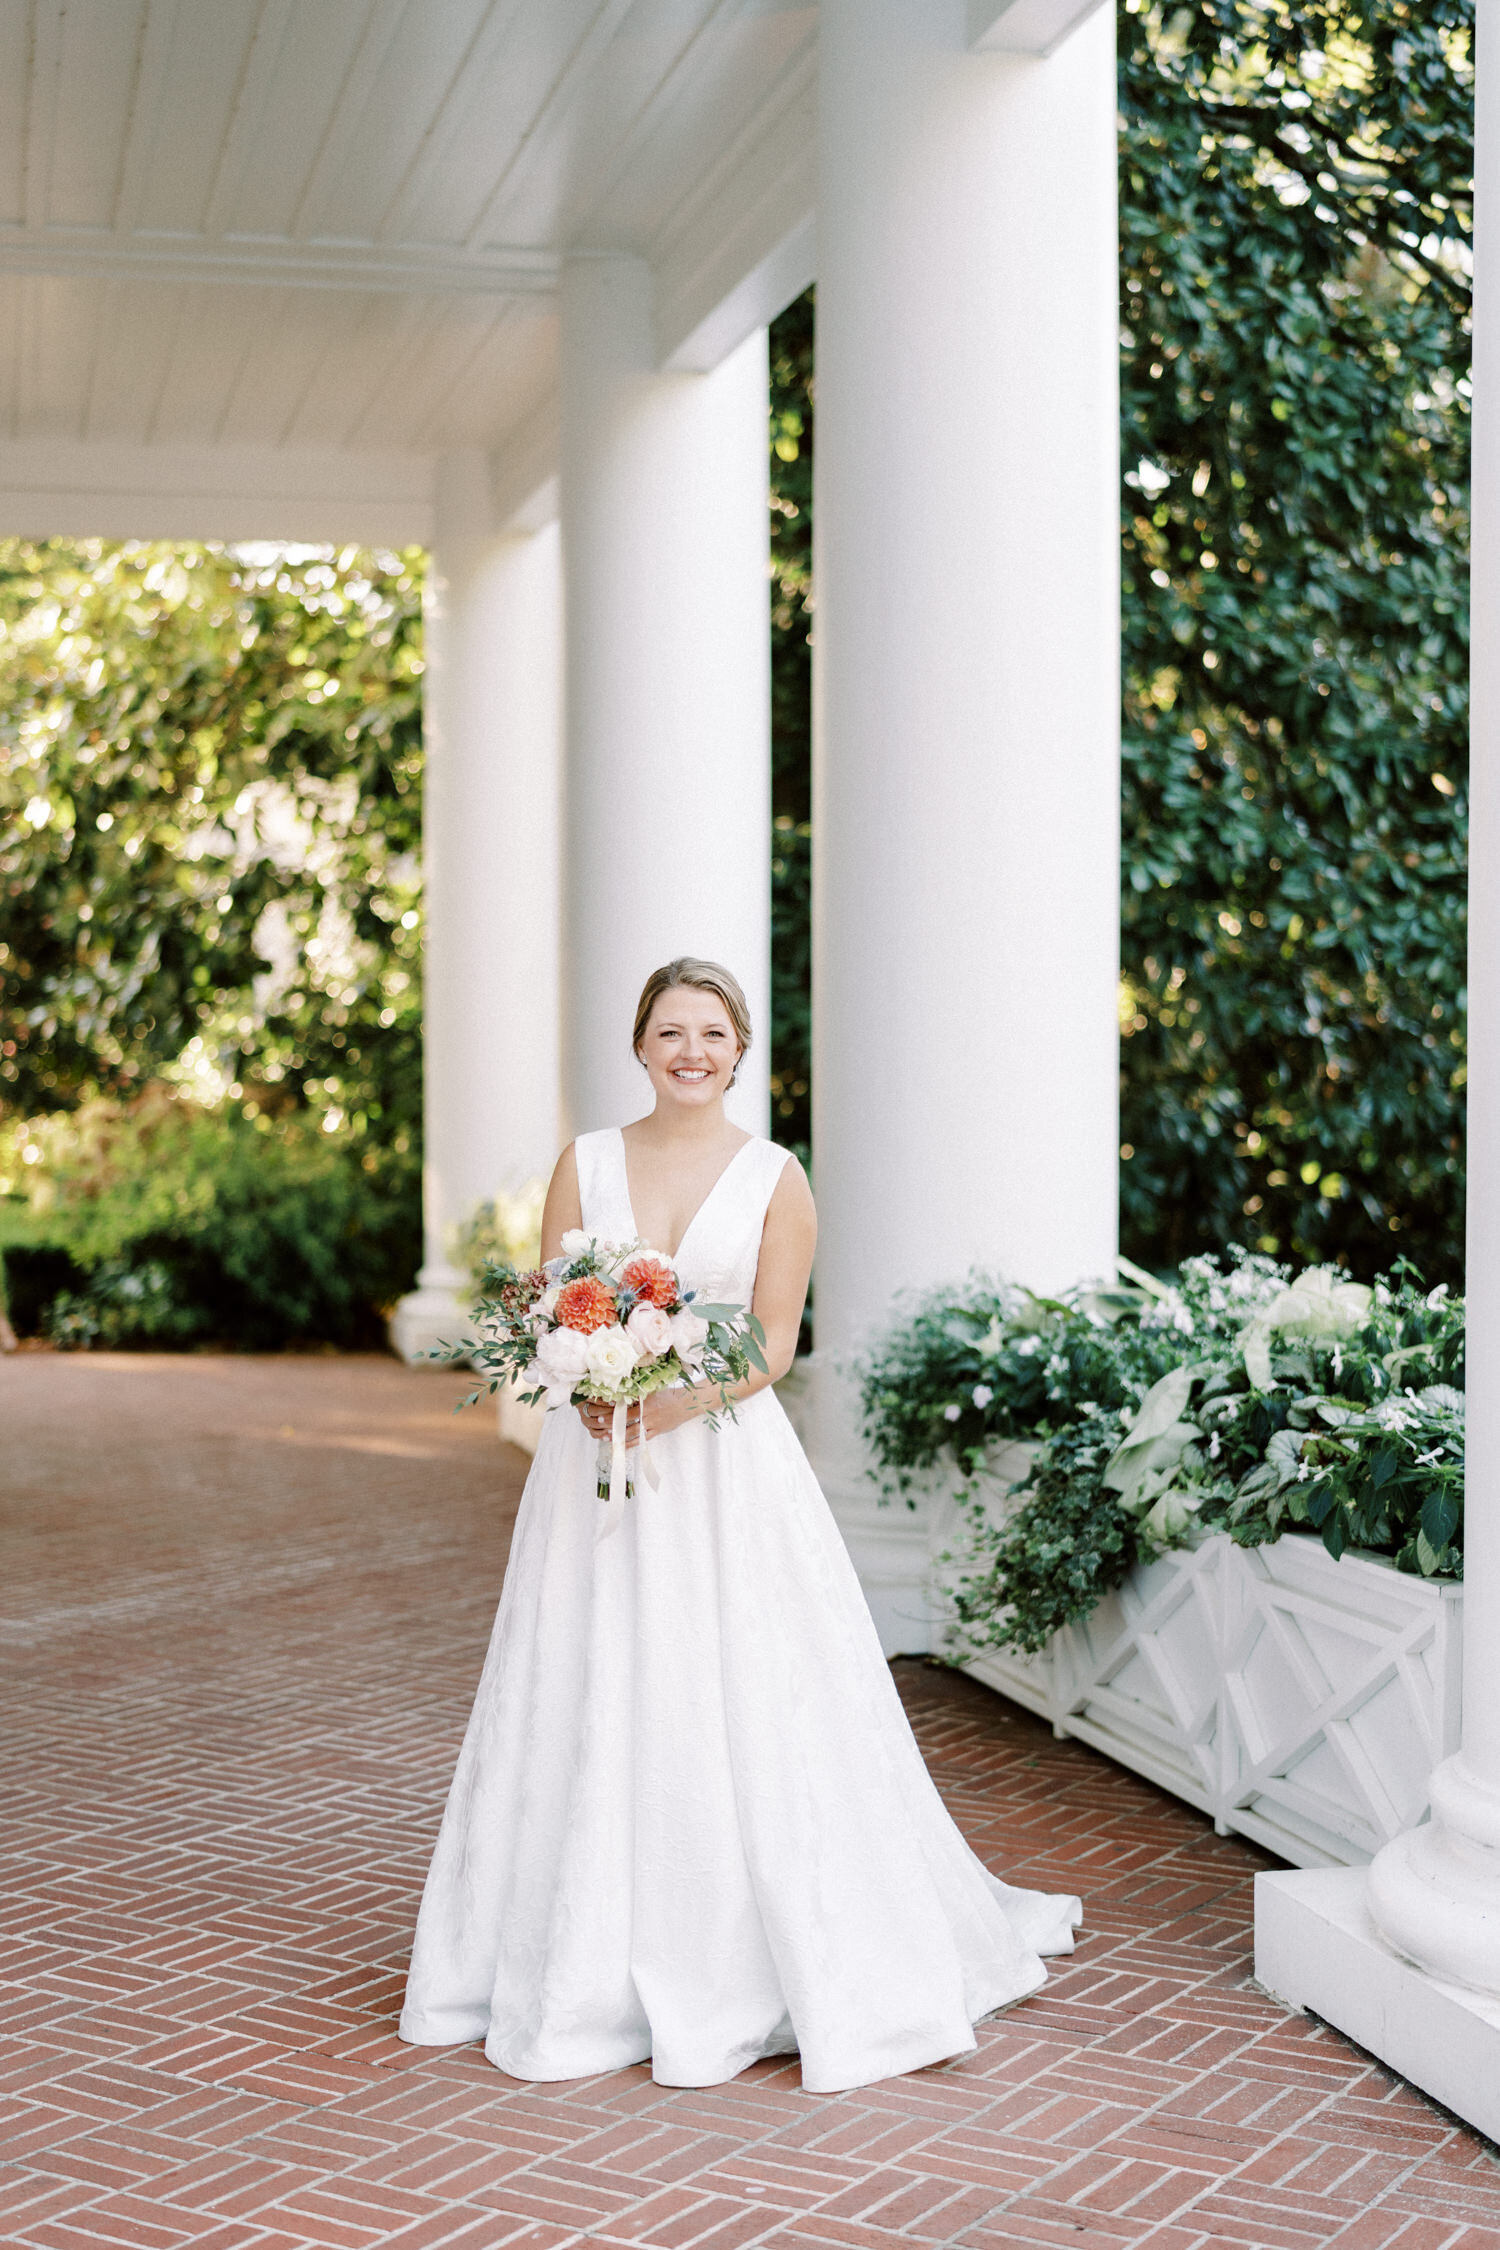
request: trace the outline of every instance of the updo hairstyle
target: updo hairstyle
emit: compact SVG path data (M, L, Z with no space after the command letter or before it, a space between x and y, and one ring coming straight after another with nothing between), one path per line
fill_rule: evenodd
M638 1059L653 1008L660 997L670 989L683 987L713 994L724 1004L742 1051L734 1070L751 1047L753 1035L747 1001L738 980L726 969L712 961L686 956L674 959L651 973L642 989L635 1016L632 1045Z

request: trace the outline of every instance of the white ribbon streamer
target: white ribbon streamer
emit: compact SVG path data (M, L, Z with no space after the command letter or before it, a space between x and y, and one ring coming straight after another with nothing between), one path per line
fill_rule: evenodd
M629 1402L618 1402L613 1407L610 1430L608 1495L601 1507L595 1545L614 1535L623 1519L628 1488ZM638 1403L636 1473L654 1490L659 1488L659 1474L648 1448L645 1429L645 1401L643 1397Z

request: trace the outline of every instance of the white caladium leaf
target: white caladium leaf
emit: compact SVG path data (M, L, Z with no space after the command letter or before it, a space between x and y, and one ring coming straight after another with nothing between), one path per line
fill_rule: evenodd
M1296 1480L1300 1466L1303 1436L1290 1428L1274 1432L1267 1445L1267 1461L1276 1473L1276 1489L1281 1489Z
M1129 1449L1122 1460L1118 1452L1101 1481L1119 1492L1123 1506L1139 1506L1180 1479L1188 1452L1203 1435L1197 1424L1185 1421L1174 1424L1143 1447Z
M1160 1435L1179 1420L1190 1396L1197 1369L1189 1363L1170 1370L1147 1391L1119 1451L1143 1444Z
M1257 1391L1270 1391L1276 1387L1276 1379L1272 1365L1271 1350L1272 1335L1269 1329L1257 1320L1245 1330L1242 1342L1242 1355L1250 1382Z

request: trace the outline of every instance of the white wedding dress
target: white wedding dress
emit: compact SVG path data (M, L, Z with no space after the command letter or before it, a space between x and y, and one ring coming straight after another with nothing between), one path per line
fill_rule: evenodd
M572 1409L549 1413L525 1489L498 1616L422 1900L400 2034L417 2045L480 2040L498 2068L523 2080L566 2080L651 2060L656 2081L680 2087L722 2083L762 2056L800 2051L803 2087L833 2093L971 2051L975 2021L1045 1983L1041 1954L1071 1951L1079 1901L1010 1888L985 1870L947 1814L918 1752L840 1534L778 1399L766 1389L715 1430L697 1421L650 1443L658 1486L639 1476L617 1531L601 1539L595 1444ZM758 1138L741 1146L690 1223L675 1261L685 1283L713 1302L751 1300L765 1214L786 1153ZM583 1228L611 1240L635 1239L621 1134L611 1128L576 1142Z

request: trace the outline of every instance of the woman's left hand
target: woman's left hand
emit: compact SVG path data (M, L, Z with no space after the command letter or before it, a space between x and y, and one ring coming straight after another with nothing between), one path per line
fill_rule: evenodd
M701 1415L702 1409L689 1387L667 1387L649 1395L644 1404L645 1433L648 1440L660 1437ZM614 1408L609 1403L591 1401L580 1404L577 1410L589 1434L602 1442L608 1442L612 1434ZM637 1443L641 1432L642 1407L640 1401L631 1401L628 1408L627 1444Z
M701 1418L702 1405L693 1389L685 1385L668 1387L649 1396L645 1403L645 1429L648 1440L664 1435L688 1422ZM638 1408L632 1418L632 1433L638 1428Z

